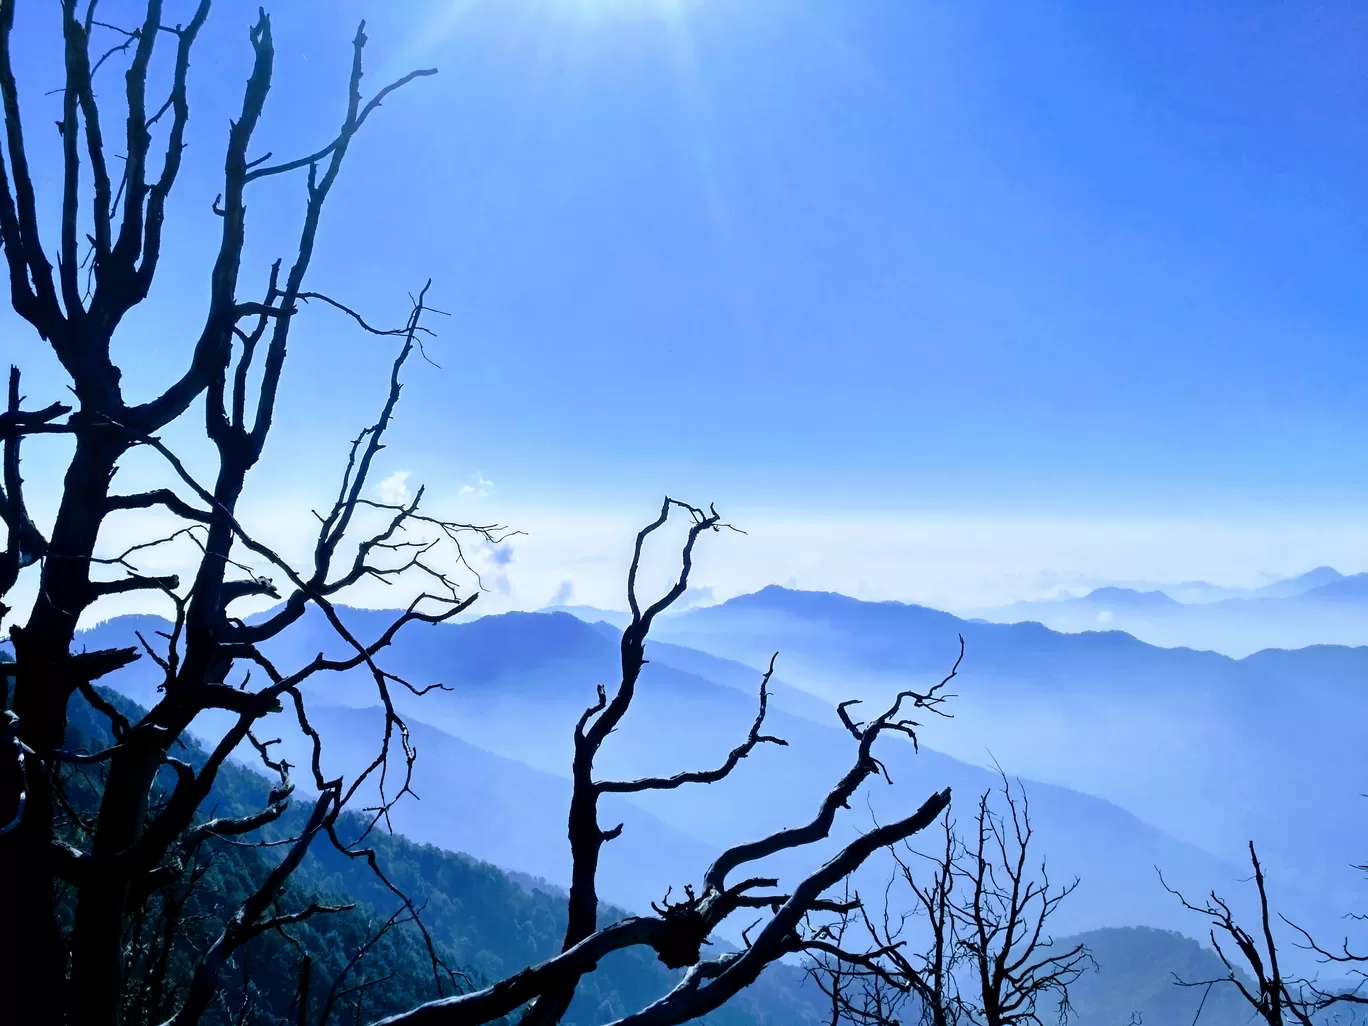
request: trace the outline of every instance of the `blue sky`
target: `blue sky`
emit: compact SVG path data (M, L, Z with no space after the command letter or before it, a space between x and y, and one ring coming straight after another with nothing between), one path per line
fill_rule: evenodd
M330 207L312 282L382 319L402 320L407 294L430 276L445 317L432 352L442 371L412 370L389 466L452 496L484 476L509 509L648 510L664 490L729 507L875 519L1073 517L1095 519L1352 518L1368 506L1368 348L1368 10L1350 3L1005 3L803 0L344 0L276 5L277 86L259 146L290 156L327 138L339 115L348 40L360 15L369 18L371 88L414 65L441 69L388 102L356 145ZM135 383L154 384L187 348L207 279L205 248L226 120L240 100L253 5L219 2L194 67L194 123L170 260L152 300L125 333ZM279 425L294 441L261 466L261 485L285 491L332 479L332 454L377 397L384 350L321 314L299 333L287 384L293 404ZM287 247L301 182L274 182L248 201L259 267ZM36 104L52 76L35 46L23 80ZM0 341L34 365L35 352L12 321L0 321ZM37 39L55 12L33 4L18 29Z

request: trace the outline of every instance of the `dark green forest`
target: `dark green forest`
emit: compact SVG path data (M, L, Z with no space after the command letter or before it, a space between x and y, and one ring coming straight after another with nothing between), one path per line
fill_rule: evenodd
M365 843L391 884L413 901L427 935L364 858L348 857L323 841L313 846L277 903L282 912L318 905L353 907L264 934L244 947L233 970L222 975L220 996L203 1021L224 1026L243 1021L268 1025L368 1022L463 988L483 986L558 953L565 927L564 895L539 882L518 880L494 866L378 829L370 832ZM183 907L168 917L169 895L152 899L139 921L148 930L170 930L171 941L164 971L146 963L130 968L149 975L147 987L137 988L126 1023L162 1023L181 999L197 954L209 944L220 925L265 874L273 849L253 844L297 836L303 823L299 800L286 816L245 841L211 837L199 850ZM652 1001L676 983L680 974L663 968L648 949L614 953L583 980L565 1021L580 1026L610 1021ZM731 1004L699 1021L720 1026L796 1023L814 1020L817 994L797 967L780 965ZM241 816L260 808L272 785L262 775L229 762L219 773L204 816ZM107 720L79 696L72 703L66 750L75 753L100 751L113 743ZM98 799L99 778L73 766L68 793L73 796L65 827L75 835ZM369 824L359 813L348 813L339 819L340 834L359 837ZM98 694L127 717L136 717L141 710L110 690ZM188 738L181 756L194 766L203 763L204 750ZM605 923L628 915L608 905L599 913ZM141 938L130 938L129 950L142 950ZM163 953L160 940L149 947L154 957ZM374 938L393 917L396 923Z

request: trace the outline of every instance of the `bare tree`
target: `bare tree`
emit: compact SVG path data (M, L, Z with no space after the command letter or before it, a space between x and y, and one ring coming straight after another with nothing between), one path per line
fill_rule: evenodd
M912 992L905 980L896 977L882 961L897 956L899 944L898 930L890 927L891 941L880 937L880 943L869 952L865 960L851 953L851 949L863 944L856 941L862 928L874 936L873 927L860 922L862 907L847 888L843 897L852 907L841 911L833 920L823 923L812 930L812 959L804 969L825 997L827 1026L889 1026L903 1021Z
M1062 888L1052 889L1043 857L1035 878L1028 863L1033 832L1026 793L1016 794L1004 773L1001 795L1006 806L1006 815L993 810L990 791L981 795L976 818L977 836L967 854L968 898L957 908L964 931L960 941L977 982L976 1001L965 1008L969 1021L987 1026L1043 1026L1041 1001L1054 1001L1059 1021L1064 1021L1070 1011L1068 987L1092 962L1083 944L1063 950L1045 931L1048 920L1078 884L1077 878Z
M1052 1008L1061 1022L1070 1012L1068 987L1092 962L1083 944L1060 948L1045 932L1047 922L1079 882L1052 890L1043 859L1035 876L1029 865L1033 835L1027 800L1003 774L1004 815L993 808L991 790L980 796L975 819L976 835L967 844L957 836L948 811L942 817L943 845L934 856L919 851L907 843L890 850L895 870L885 890L883 913L875 919L866 902L853 902L854 907L826 925L826 943L808 971L830 1003L833 1022L857 1026L897 1026L908 1021L927 1026L1043 1024L1042 1015ZM850 950L844 948L852 934L862 940Z
M1202 905L1193 904L1166 883L1162 885L1187 909L1210 919L1209 938L1227 973L1223 976L1202 980L1176 979L1180 985L1210 987L1218 983L1235 987L1257 1016L1270 1026L1310 1026L1327 1021L1326 1013L1368 1009L1368 993L1363 993L1368 981L1368 953L1352 952L1347 938L1337 951L1323 947L1305 930L1279 914L1275 917L1302 939L1297 946L1316 955L1322 963L1349 974L1351 985L1329 988L1314 979L1288 973L1279 952L1274 915L1270 911L1265 875L1252 840L1248 847L1260 912L1256 936L1240 924L1228 903L1213 891ZM1239 956L1226 952L1231 943Z
M932 862L905 842L901 850L891 848L891 855L904 888L915 898L914 913L926 919L930 942L902 969L921 1001L923 1026L956 1026L962 1015L962 1002L955 974L961 955L957 939L957 910L954 903L958 862L964 848L957 836L948 810L942 817L943 846L938 860ZM928 883L919 883L919 874L914 868L914 862L930 862L934 866ZM883 935L891 942L896 938L888 929L886 911Z
M62 0L61 202L54 233L40 213L11 51L16 0L0 0L0 229L14 310L50 347L69 378L74 404L26 405L15 368L0 423L1 599L28 574L37 594L26 619L9 627L15 657L0 740L0 859L11 922L25 935L0 961L0 993L39 998L44 1009L28 1019L105 1026L164 1014L167 1024L191 1024L222 999L222 978L230 965L248 975L253 940L312 917L342 914L349 905L283 906L285 882L316 842L367 863L393 894L402 918L422 924L413 901L391 884L366 840L339 837L338 816L360 795L381 795L367 813L372 829L407 792L415 753L394 694L429 690L384 668L384 654L405 627L444 622L471 606L462 540L495 545L508 535L499 525L463 523L426 512L423 491L399 503L371 499L371 483L409 363L427 333L428 287L415 294L403 325L380 329L343 301L305 286L324 209L355 137L384 100L428 71L413 71L366 98L362 92L364 25L355 34L340 129L313 152L276 162L253 153L276 59L271 24L264 11L248 33L253 65L225 146L223 181L212 207L220 223L202 328L164 388L145 403L127 401L111 346L125 316L147 298L159 264L168 198L178 181L189 113L187 84L192 53L209 16L210 0L194 0L186 22L166 17L162 0L148 0L138 25L115 26L96 19L96 0ZM837 711L854 744L853 762L806 823L730 849L652 915L600 924L597 887L599 853L623 828L599 823L599 798L721 781L760 745L784 743L764 731L769 673L761 680L757 715L744 740L719 767L658 778L602 780L594 760L632 704L652 621L685 592L699 535L725 527L717 513L666 498L657 518L638 534L627 587L633 620L622 636L620 681L584 712L575 729L568 832L573 866L567 929L561 954L483 989L463 990L426 933L436 1000L391 1021L410 1023L486 1023L521 1009L529 1025L560 1022L580 980L610 951L649 946L666 966L688 969L678 987L621 1022L649 1026L685 1022L719 1007L785 955L825 950L808 917L858 908L829 895L873 854L932 825L950 803L949 790L935 791L905 817L864 834L785 891L755 863L824 840L856 792L883 769L873 748L886 734L916 740L915 711L940 714L949 677L926 691L905 691L868 723L853 720L848 702ZM249 473L262 458L276 413L292 325L309 304L396 347L378 412L350 444L332 506L318 512L311 556L295 564L257 537L242 511ZM270 843L281 855L228 914L177 990L165 979L179 896L195 886L210 841L260 838L263 828L284 823L297 783L262 726L273 715L288 716L312 746L305 772L309 812L294 835ZM328 772L324 739L310 721L303 685L320 675L351 670L367 673L385 714L374 758L350 779ZM241 298L248 193L254 181L288 174L303 178L304 211L292 255L265 268L258 300ZM165 603L170 627L136 647L72 652L78 624L104 598L135 593ZM50 433L63 436L71 452L54 517L40 528L29 514L20 469L21 445ZM205 818L204 803L229 756L252 748L277 782L262 808L245 815ZM357 637L336 605L355 585L409 580L419 595L375 637ZM667 593L649 604L638 601L637 580L644 545L674 512L690 518L680 571ZM161 686L154 707L131 719L100 694L95 682L140 658L156 664ZM284 667L268 656L269 642L296 628L311 607L341 643L343 653ZM210 475L198 475L164 436L201 402L213 459ZM92 753L67 750L68 704L78 694L105 718L114 743ZM743 909L768 912L743 950L705 959L701 948L721 922ZM154 509L180 526L112 553L100 540L115 517L141 518ZM140 493L115 491L116 472L137 449L155 456L165 483ZM207 713L228 717L198 765L177 755L183 733ZM149 549L194 546L188 580L139 568ZM99 771L94 813L77 809L66 792L75 767ZM149 98L154 50L171 47L171 76L164 98ZM99 103L98 73L123 65L123 107ZM276 603L249 622L239 612L246 599ZM116 144L105 130L115 114L126 128ZM69 920L58 910L58 889L72 898ZM55 269L45 247L57 238ZM252 1011L246 988L239 1017Z
M963 1002L955 975L962 961L954 899L963 848L947 810L941 817L943 848L939 857L931 858L914 849L907 841L888 850L895 869L884 889L882 909L877 918L863 901L825 926L829 948L817 954L807 971L829 1001L832 1026L844 1023L856 1026L892 1026L913 1020L922 1026L956 1026L961 1019ZM857 954L847 949L852 932L863 940L867 953ZM930 879L922 883L921 867L931 865Z
M284 701L315 744L311 781L318 795L306 829L204 958L178 1021L192 1021L213 990L215 971L241 945L274 922L265 912L312 839L331 833L338 813L369 777L389 775L386 802L403 793L406 773L389 769L389 746L408 747L389 692L407 684L381 668L376 658L406 624L444 621L470 605L448 568L459 565L461 534L497 541L499 529L436 519L420 511L421 493L408 503L377 503L368 497L369 476L400 394L400 374L425 333L426 287L401 328L375 329L342 302L305 288L320 219L354 138L384 99L428 70L407 74L366 99L361 90L364 27L356 33L341 125L333 137L309 155L277 163L250 154L270 89L275 55L270 19L263 13L248 34L253 63L226 145L221 192L212 206L221 223L202 327L181 368L150 401L128 402L111 346L125 315L146 299L159 266L168 199L178 180L189 114L187 83L192 52L210 13L210 0L198 0L184 22L169 24L161 0L148 0L139 24L120 28L96 19L96 3L63 0L59 12L62 35L61 203L54 232L39 209L12 55L16 0L0 0L0 98L5 122L0 161L0 228L13 308L49 346L69 378L75 405L24 406L18 369L10 370L0 501L7 539L0 555L0 598L27 572L37 575L36 599L25 621L9 626L16 663L5 712L11 753L4 763L0 845L10 921L22 924L26 939L0 959L0 991L41 996L49 1018L65 1012L73 1023L113 1024L124 1006L126 926L150 892L173 884L204 837L244 834L281 818L292 786L286 767L259 748L282 782L268 807L241 819L196 823L197 811L225 760ZM238 513L248 473L261 457L273 422L292 324L311 299L396 342L397 350L379 416L355 439L335 503L320 518L311 567L297 569L251 534ZM312 675L366 666L388 713L377 761L355 781L327 778L299 688ZM258 301L240 297L249 186L262 179L296 173L304 178L304 211L292 258L272 265ZM72 841L56 837L68 702L78 693L107 716L116 744L81 759L100 766L104 779L96 818ZM173 611L174 628L155 646L72 653L79 620L102 599L137 591L163 597ZM426 576L425 592L376 639L356 639L332 607L334 598L363 579ZM34 435L64 435L72 452L53 521L41 530L28 513L20 467L21 444ZM321 610L351 654L289 668L273 666L259 647L299 620L309 605ZM143 718L131 723L98 695L93 682L144 655L162 670L162 698ZM212 481L200 482L159 435L201 400L218 464ZM169 512L183 526L114 554L100 554L100 534L115 515ZM202 767L192 768L171 753L188 724L211 709L234 716ZM179 542L199 547L192 581L140 572L136 561L151 548ZM133 494L111 488L128 453L152 450L165 468L165 486ZM98 102L97 75L124 64L124 110ZM153 53L164 43L173 49L165 96L149 97ZM251 625L234 615L233 605L253 596L280 600L274 613ZM58 883L74 892L74 919L64 930L55 904ZM166 770L176 779L167 800L152 808L153 782ZM233 666L256 668L256 684L227 682ZM126 127L116 143L106 127L115 115ZM331 910L309 907L288 914L299 919ZM45 246L57 238L56 271Z

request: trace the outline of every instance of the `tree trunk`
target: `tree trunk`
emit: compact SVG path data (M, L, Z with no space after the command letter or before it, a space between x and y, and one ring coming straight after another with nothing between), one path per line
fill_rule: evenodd
M80 889L71 943L72 1021L79 1026L118 1026L122 1011L124 966L123 937L130 895L131 873L118 870L96 872ZM146 813L150 790L160 762L158 750L146 744L137 744L113 756L103 792L92 853L94 859L109 859L136 841Z
M127 443L108 427L86 427L76 435L76 450L65 478L63 494L42 571L41 587L26 627L11 630L16 660L13 710L19 718L18 736L30 748L38 752L57 749L64 743L69 696L84 682L85 669L70 654L79 615L89 603L90 563L105 507L112 472ZM48 1009L66 1008L66 952L56 916L52 797L39 759L28 759L28 800L22 823L0 840L0 861L15 921L24 924L25 935L0 961L0 991L10 994L36 994Z

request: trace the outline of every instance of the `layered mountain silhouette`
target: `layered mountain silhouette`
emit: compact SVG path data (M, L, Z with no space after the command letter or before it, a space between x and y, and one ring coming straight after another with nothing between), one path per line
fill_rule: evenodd
M1238 661L1211 653L1159 650L1119 633L1063 636L1036 625L972 624L933 610L776 588L662 621L632 713L604 747L602 774L636 776L717 764L744 735L753 717L761 668L781 650L767 728L790 744L760 747L724 783L623 802L603 815L626 825L622 837L607 847L604 894L633 909L697 878L721 847L804 821L853 757L852 742L834 718L834 698L862 697L871 708L893 688L939 680L953 662L963 632L967 650L949 720L932 717L922 726L920 755L906 742L889 741L883 756L894 785L879 784L846 815L834 843L919 804L932 790L952 786L962 827L978 794L996 783L992 757L1025 780L1040 847L1054 879L1085 881L1054 927L1062 932L1128 924L1193 929L1193 921L1159 885L1157 866L1169 881L1197 894L1214 886L1240 900L1242 839L1259 837L1281 896L1311 924L1333 920L1344 907L1327 887L1336 874L1354 884L1340 847L1359 855L1353 837L1324 838L1310 829L1282 842L1262 832L1291 809L1301 823L1316 822L1327 803L1343 815L1356 790L1330 787L1333 747L1310 758L1258 724L1283 724L1337 690L1305 672L1316 653ZM413 800L396 810L396 827L410 836L564 885L569 864L565 831L571 726L600 684L616 684L617 628L561 614L510 614L404 632L386 659L387 668L418 683L446 683L420 700L399 692L417 752ZM309 694L337 770L353 768L376 750L380 728L373 682L362 672L321 679ZM283 666L343 649L320 618L308 618L270 651ZM123 642L138 628L149 640L158 623L121 617L84 636L90 647ZM156 700L146 659L110 682L141 702ZM774 860L774 872L790 880L818 865L830 848ZM343 616L362 637L378 633L391 613L344 609ZM1320 781L1316 803L1297 791L1307 776ZM873 865L858 883L875 887L887 867ZM1356 662L1340 658L1336 675L1354 674Z
M935 743L952 755L981 763L987 749L1012 771L1108 798L1162 830L1236 862L1249 839L1256 839L1281 886L1305 889L1306 907L1349 908L1359 895L1359 879L1348 867L1361 863L1368 846L1362 799L1360 726L1368 713L1368 687L1359 654L1328 646L1236 660L1216 653L1153 647L1121 632L1056 633L1037 623L997 624L968 622L939 611L898 603L867 603L843 596L769 588L661 623L660 634L668 640L755 666L779 648L786 680L832 701L843 694L874 700L912 682L925 685L947 671L957 651L956 634L963 634L967 650L952 722L936 725Z
M1295 596L1341 579L1344 575L1332 567L1322 566L1302 574L1272 580L1263 585L1247 588L1219 586L1203 581L1191 581L1165 585L1143 584L1132 584L1128 586L1136 590L1160 590L1180 603L1203 603L1230 599L1253 598L1279 598Z
M1209 649L1238 657L1266 648L1297 648L1326 643L1357 645L1368 643L1368 573L1346 576L1327 566L1251 590L1227 589L1196 582L1163 588L1101 587L1081 597L1018 603L1001 608L973 611L974 618L999 623L1039 622L1057 631L1122 630L1152 644Z

